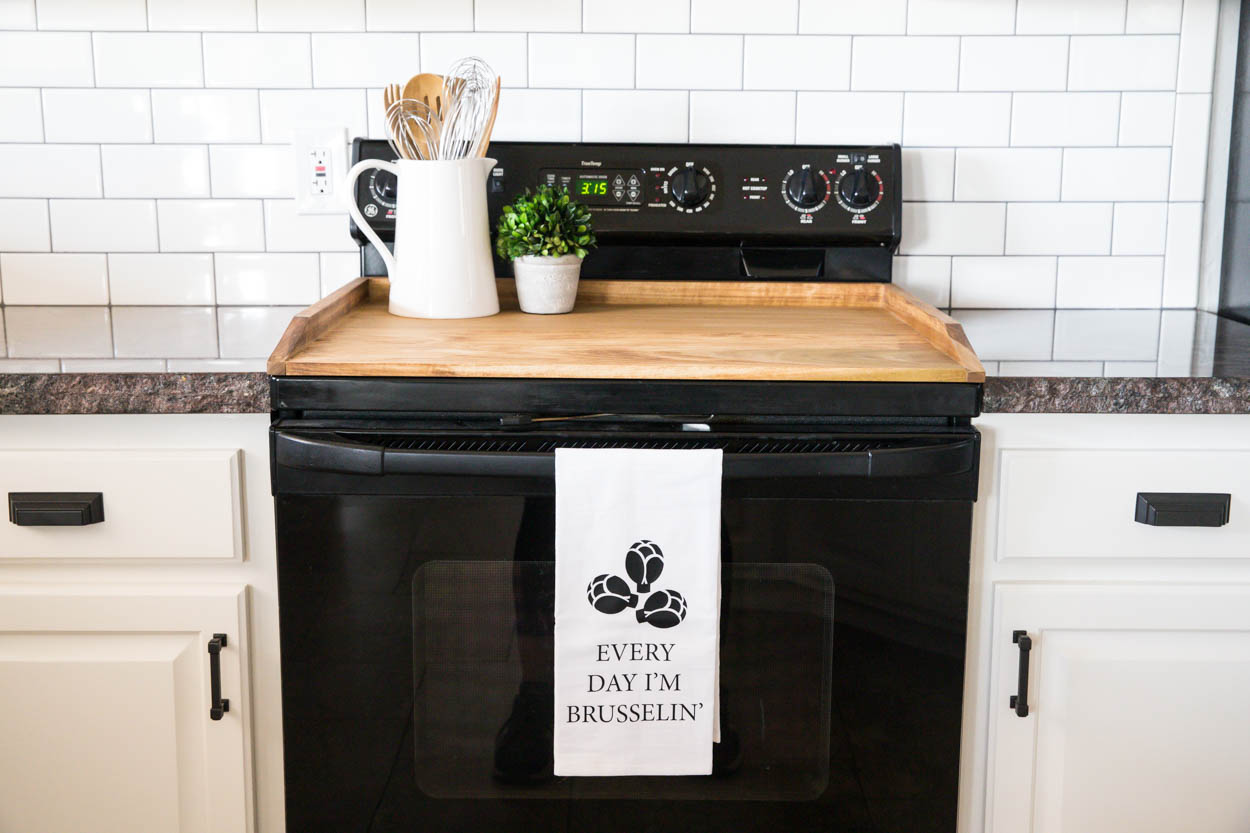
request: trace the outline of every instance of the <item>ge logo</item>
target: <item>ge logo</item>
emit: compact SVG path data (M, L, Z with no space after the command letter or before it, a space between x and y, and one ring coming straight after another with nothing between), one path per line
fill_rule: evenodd
M378 214L378 207L374 204L371 203L365 206L364 211L365 216L372 218Z

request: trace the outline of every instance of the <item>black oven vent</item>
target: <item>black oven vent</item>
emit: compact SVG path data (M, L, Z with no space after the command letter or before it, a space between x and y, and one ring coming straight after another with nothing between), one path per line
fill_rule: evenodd
M346 441L392 450L473 453L477 452L530 453L551 453L557 448L630 448L663 450L678 449L720 449L729 454L775 454L852 453L926 444L915 437L799 437L667 436L628 435L610 436L573 436L531 435L523 436L382 434L345 432L339 435Z

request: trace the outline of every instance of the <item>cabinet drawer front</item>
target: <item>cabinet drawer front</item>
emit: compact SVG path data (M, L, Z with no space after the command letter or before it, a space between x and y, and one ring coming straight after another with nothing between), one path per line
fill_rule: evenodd
M18 492L102 493L104 521L81 526L19 526L6 516L0 524L0 559L241 559L243 554L240 467L240 453L234 449L182 450L0 450L0 495Z
M1151 558L1250 558L1250 451L1119 451L1006 449L1002 450L998 529L998 559L1066 557ZM1160 527L1134 522L1138 492L1231 493L1230 521L1221 527Z

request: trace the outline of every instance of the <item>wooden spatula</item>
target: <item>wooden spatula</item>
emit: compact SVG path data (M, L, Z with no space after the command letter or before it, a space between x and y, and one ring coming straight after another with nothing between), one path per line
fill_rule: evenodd
M422 73L411 78L404 86L401 97L422 101L441 118L445 115L444 111L443 94L444 81L441 75L429 73Z
M498 109L501 86L501 76L497 76L496 79L494 100L491 113L483 131L476 156L485 158L489 144Z

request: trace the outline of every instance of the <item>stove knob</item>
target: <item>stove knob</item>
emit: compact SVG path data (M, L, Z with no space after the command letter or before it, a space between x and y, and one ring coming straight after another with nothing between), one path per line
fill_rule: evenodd
M389 201L393 201L397 194L397 178L393 173L379 168L373 181L378 196Z
M877 201L880 191L878 181L866 169L861 167L843 177L839 185L839 193L843 202L851 208L863 209L872 205Z
M711 193L711 184L708 176L703 170L692 167L683 167L673 174L669 182L670 193L677 204L686 208L694 208L707 201Z
M827 184L825 178L816 176L810 167L804 167L795 172L789 179L787 190L790 200L797 206L803 208L811 208L819 204L825 198L827 191Z

